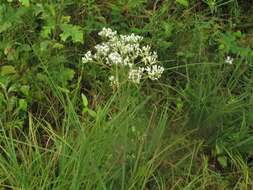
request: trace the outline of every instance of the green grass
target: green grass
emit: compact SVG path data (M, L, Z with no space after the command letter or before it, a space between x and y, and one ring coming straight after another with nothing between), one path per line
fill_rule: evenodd
M52 1L18 0L9 1L0 0L0 185L0 189L32 189L143 190L198 190L213 189L250 190L253 186L252 174L253 146L252 129L253 115L252 76L253 47L251 2L235 0L177 0L154 1L110 0L103 1L85 0L63 0L57 3ZM82 56L100 42L97 33L103 27L110 27L123 34L133 33L144 36L144 43L152 46L158 53L160 62L166 70L158 81L143 80L139 86L126 82L118 88L111 88L107 70L96 64L82 64ZM233 57L233 65L225 62L227 55Z

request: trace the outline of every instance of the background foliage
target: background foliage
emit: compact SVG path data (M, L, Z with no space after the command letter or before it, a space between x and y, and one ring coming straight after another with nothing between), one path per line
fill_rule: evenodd
M253 71L252 67L253 55L253 2L240 0L87 0L0 0L0 184L3 189L178 189L252 189L252 164L253 140L252 136L253 108ZM82 65L81 57L99 41L96 33L103 27L110 27L124 34L135 33L144 36L145 42L157 50L161 61L166 70L159 82L146 81L139 86L129 84L113 90L103 70L96 65ZM231 56L234 60L232 65L225 63L226 56Z

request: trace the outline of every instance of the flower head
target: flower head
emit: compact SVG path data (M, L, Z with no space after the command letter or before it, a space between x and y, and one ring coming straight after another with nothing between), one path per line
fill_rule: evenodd
M97 52L96 51L96 56L94 57L105 56L106 56L110 50L110 46L109 48L108 44L104 43L100 44L99 44L95 46L95 48Z
M148 77L152 80L158 80L161 76L164 71L164 68L161 66L155 65L151 65L153 66L146 67L145 71L146 70L148 74Z
M142 77L143 72L144 70L143 68L140 68L136 69L130 69L128 77L128 79L134 83L139 84Z
M92 61L92 56L91 51L88 51L84 56L83 58L82 56L82 63L86 63Z
M233 58L229 56L227 56L225 60L225 62L229 64L233 64Z
M95 46L95 52L93 56L89 50L82 59L83 63L91 61L97 62L108 65L115 75L110 76L109 79L112 86L118 86L119 82L119 78L123 77L118 77L119 73L115 69L119 69L124 72L125 71L128 75L128 80L135 83L140 83L141 79L147 77L152 80L156 80L159 79L164 71L163 67L159 65L158 57L157 52L151 50L151 46L148 45L144 46L142 45L143 37L135 34L125 35L118 35L117 32L109 28L104 28L97 34L102 37L103 42ZM112 65L118 65L116 67Z
M115 76L111 75L109 78L110 84L111 86L116 87L119 85L119 81L118 80Z
M113 64L117 65L122 63L122 59L121 55L117 52L113 52L109 54L108 57L111 64Z
M120 35L120 38L125 44L130 43L138 43L142 41L143 39L143 37L138 35L136 35L132 33L131 35Z
M116 36L117 32L118 31L112 31L112 29L110 28L105 28L105 26L102 30L102 31L99 32L98 35L105 38L112 38Z

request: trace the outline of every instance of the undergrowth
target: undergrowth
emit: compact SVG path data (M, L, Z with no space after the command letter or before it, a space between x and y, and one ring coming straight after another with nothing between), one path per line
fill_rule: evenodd
M172 189L184 190L211 189L252 189L253 140L252 136L253 108L253 71L252 67L253 55L253 30L253 1L231 0L157 0L153 1L135 0L106 0L102 1L88 0L63 0L59 1L35 0L0 0L0 181L0 189L113 189L159 190ZM124 35L133 34L143 36L143 43L151 47L158 55L159 63L164 70L160 78L138 80L138 84L127 81L113 87L109 78L108 65L81 62L87 51L95 51L94 46L102 42L98 34L103 28L110 28Z

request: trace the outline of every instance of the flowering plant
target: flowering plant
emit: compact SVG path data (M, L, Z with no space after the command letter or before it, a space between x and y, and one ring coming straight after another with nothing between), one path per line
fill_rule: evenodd
M151 51L151 47L149 45L145 46L142 46L141 43L143 41L143 37L138 35L133 34L129 35L118 35L117 32L109 28L104 28L97 34L103 38L102 43L96 45L94 54L90 51L86 52L86 53L82 59L82 63L92 62L101 63L112 68L113 74L109 78L112 86L119 86L119 69L123 69L127 74L127 79L132 82L138 84L144 78L148 78L152 80L158 80L161 76L165 68L157 64L159 63L157 54L155 51Z

